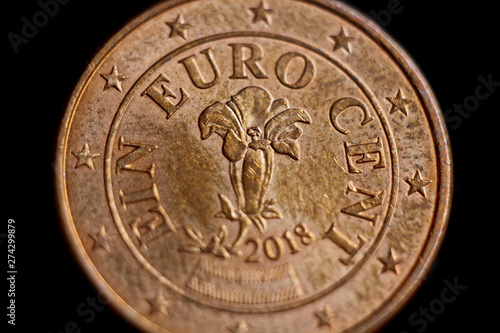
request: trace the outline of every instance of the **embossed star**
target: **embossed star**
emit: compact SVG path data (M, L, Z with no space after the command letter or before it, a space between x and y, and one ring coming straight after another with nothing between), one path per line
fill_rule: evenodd
M343 26L341 29L338 35L334 35L330 36L329 37L334 40L335 44L333 50L334 51L336 51L340 49L344 49L348 53L350 53L349 42L350 42L356 39L353 37L346 36Z
M315 314L319 320L319 327L326 326L333 327L333 322L335 314L334 313L330 305L329 304L325 304L322 310L317 312L315 312Z
M247 323L243 320L241 320L237 325L236 327L232 328L230 328L231 332L236 333L248 333L249 331L249 329Z
M169 37L170 38L172 38L176 36L179 36L185 40L187 39L187 30L193 26L189 23L185 23L182 14L179 14L176 20L172 22L166 22L166 24L170 27L171 31Z
M426 195L424 188L424 187L428 185L433 181L429 180L425 180L421 178L420 172L421 171L417 170L414 175L413 179L409 178L408 177L404 179L407 184L411 186L407 194L408 196L416 192L420 193L424 198Z
M101 77L105 79L107 82L104 88L104 92L105 91L111 88L114 88L120 92L122 92L122 82L128 78L128 76L120 74L118 69L116 65L114 65L112 70L110 74L101 74Z
M260 4L258 7L254 8L249 8L249 10L253 12L254 16L252 23L257 23L255 22L261 21L268 25L269 27L270 23L270 17L274 10L269 8L265 8L264 2L262 0Z
M392 271L393 272L397 275L398 273L396 265L400 264L400 263L404 260L395 258L391 247L385 257L378 257L378 260L383 264L382 273L384 273L388 271Z
M87 144L86 142L81 152L72 152L72 153L78 160L77 164L76 164L75 168L78 168L84 165L91 169L93 172L94 168L93 159L101 155L97 153L91 153L88 142Z
M151 315L157 312L161 313L162 314L167 317L169 316L168 309L172 304L172 300L166 300L164 297L162 292L160 291L156 298L147 300L147 302L151 304L151 309L150 313Z
M389 113L392 114L398 111L402 112L406 117L408 115L406 107L409 104L413 102L411 99L405 99L402 94L401 89L398 89L398 93L397 93L396 97L386 97L386 101L387 99L392 105L392 106Z
M98 233L94 234L89 234L90 237L94 240L94 244L92 250L94 250L98 248L102 248L109 252L111 252L111 247L109 242L110 238L106 231L105 226L101 226Z

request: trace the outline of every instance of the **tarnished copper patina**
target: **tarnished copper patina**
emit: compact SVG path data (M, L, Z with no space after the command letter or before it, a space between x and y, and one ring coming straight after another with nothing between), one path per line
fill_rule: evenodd
M448 139L440 110L427 83L409 57L369 19L338 1L241 0L163 1L130 22L107 42L94 58L74 90L65 115L59 139L57 169L57 189L63 227L78 261L110 305L135 327L146 332L194 333L315 332L365 332L379 329L407 302L425 277L443 238L450 206L452 174Z

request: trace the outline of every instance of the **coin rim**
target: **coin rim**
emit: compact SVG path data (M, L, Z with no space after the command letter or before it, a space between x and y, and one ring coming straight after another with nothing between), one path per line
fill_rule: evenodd
M383 48L404 73L418 94L434 140L437 159L438 191L433 223L418 261L414 264L412 272L381 306L364 319L350 328L345 332L379 330L393 317L397 314L419 289L430 270L444 238L450 212L453 188L453 174L451 148L445 123L436 98L427 81L408 53L385 31L372 20L349 5L330 0L298 0L324 9L342 17L355 25ZM57 141L56 160L55 194L58 207L59 221L67 242L80 267L100 293L104 295L113 310L138 329L154 332L169 332L140 314L127 303L108 285L90 259L78 235L71 213L67 196L65 171L67 144L70 126L79 100L94 71L106 60L108 54L120 44L128 34L153 17L165 11L186 3L198 1L178 0L161 2L145 10L135 18L129 21L103 45L101 49L93 56L92 60L83 73L71 94L62 120Z

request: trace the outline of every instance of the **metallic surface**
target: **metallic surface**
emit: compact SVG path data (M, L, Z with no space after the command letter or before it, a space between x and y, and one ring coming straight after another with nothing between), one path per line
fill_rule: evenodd
M250 2L216 1L161 2L126 25L99 51L75 88L64 118L58 146L57 184L63 227L78 261L106 300L138 329L154 332L315 332L370 331L382 327L414 293L428 271L444 235L451 199L451 159L445 125L432 92L408 56L370 20L339 2L280 1Z

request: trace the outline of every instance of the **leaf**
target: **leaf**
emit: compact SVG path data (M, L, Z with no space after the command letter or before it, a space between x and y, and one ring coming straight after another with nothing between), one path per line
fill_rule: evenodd
M220 230L218 236L220 240L220 243L224 243L223 242L228 233L227 227L224 224L220 226Z
M222 211L226 217L227 218L231 220L236 220L238 219L238 215L234 209L230 200L225 195L221 194L219 196L221 203Z
M240 257L244 254L243 253L240 249L236 248L234 248L230 245L227 245L225 248L226 251L230 254L234 254Z
M269 199L264 202L264 206L270 206L276 203L277 202L276 199Z
M202 233L197 229L194 227L189 227L185 228L185 230L188 235L189 236L193 239L201 243L202 243L203 237Z
M203 250L203 252L211 252L219 247L220 247L221 241L221 240L219 237L215 236L214 238L213 236L209 243Z
M220 248L216 248L213 252L214 255L218 257L226 258L226 259L230 257L230 253L228 252L226 248L222 247L218 247Z
M255 214L257 215L251 215L249 216L252 221L257 227L261 233L265 232L267 228L267 221L259 214Z
M290 140L276 141L272 142L272 146L275 150L277 152L282 154L286 154L295 159L295 160L299 160L300 156L300 147L297 141L289 139Z
M225 137L223 145L223 152L224 156L230 160L231 162L235 162L241 160L245 153L247 148L247 144L243 141L239 139L232 129L229 129Z
M196 253L200 253L201 251L201 250L198 246L189 244L184 244L186 245L182 245L178 250L178 252L185 252Z
M265 128L265 138L273 141L277 140L278 137L282 131L296 122L302 122L308 124L312 121L311 120L307 112L303 110L295 108L291 108L282 112L274 117L266 123Z
M275 218L276 219L280 219L282 218L282 214L281 213L278 209L272 207L268 207L263 210L262 215L264 218L269 219Z

